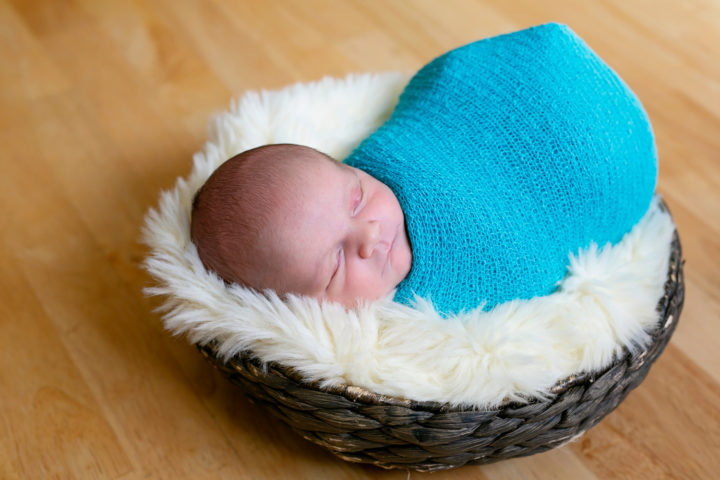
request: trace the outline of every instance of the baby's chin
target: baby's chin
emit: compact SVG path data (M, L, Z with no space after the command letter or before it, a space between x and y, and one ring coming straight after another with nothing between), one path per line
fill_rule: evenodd
M319 300L338 304L348 309L353 309L367 305L376 301L392 298L396 288L399 284L399 282L381 291L364 292L351 296L344 296L340 297L330 296L314 297Z

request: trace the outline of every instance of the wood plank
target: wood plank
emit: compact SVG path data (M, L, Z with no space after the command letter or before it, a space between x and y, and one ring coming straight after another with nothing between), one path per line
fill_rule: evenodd
M48 312L42 306L14 260L5 256L0 266L0 363L4 366L0 376L0 423L2 427L0 438L0 476L7 479L18 478L96 477L117 477L134 470L134 460L128 454L107 420L102 401L95 397L82 375L82 369L78 367L60 339Z
M60 92L69 88L69 82L46 54L28 26L12 7L3 1L0 5L0 56L3 60L0 64L0 99L4 105L13 104L19 100L32 100L46 95ZM14 117L2 115L3 122Z
M712 478L716 471L720 446L720 413L717 408L720 403L720 385L671 344L652 368L645 382L628 397L618 409L571 447L600 478L622 478L645 479L672 478Z
M24 135L17 132L3 132L0 136L5 152L15 160L5 165L0 199L14 214L8 218L8 229L3 237L4 251L12 251L21 272L44 312L51 312L50 321L57 336L67 350L70 360L66 362L75 365L102 407L104 420L110 425L122 448L132 460L135 473L182 477L203 468L238 473L239 466L228 461L236 455L209 415L173 359L162 348L164 339L156 318L151 315L137 284L125 281L118 273L53 178L46 158L33 145L34 137L27 130ZM98 448L92 451L107 463L112 456ZM33 443L16 445L28 449L23 455L33 455ZM53 415L52 402L44 403L45 415ZM68 475L56 458L53 466ZM29 351L43 348L41 343ZM76 390L83 384L77 381ZM41 335L39 341L47 340Z

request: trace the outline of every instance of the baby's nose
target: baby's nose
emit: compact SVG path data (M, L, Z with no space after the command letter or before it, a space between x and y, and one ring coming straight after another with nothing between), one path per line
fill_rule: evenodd
M380 240L380 227L379 222L373 220L365 223L361 226L360 231L359 254L361 258L365 259L371 257Z

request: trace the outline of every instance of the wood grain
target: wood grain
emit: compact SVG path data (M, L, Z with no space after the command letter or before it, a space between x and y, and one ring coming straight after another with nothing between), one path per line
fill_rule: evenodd
M611 415L575 443L550 452L527 458L433 474L432 478L514 479L529 478L716 478L720 465L720 209L720 0L604 2L560 0L499 2L455 0L332 1L142 0L0 0L0 229L0 478L258 478L406 479L409 474L342 462L307 442L258 409L207 365L191 346L166 334L152 308L157 304L140 293L149 280L139 267L146 250L137 242L144 212L156 201L158 192L189 171L192 153L202 147L208 117L246 89L279 88L290 83L361 71L415 70L440 53L470 41L548 21L568 22L630 85L642 99L654 124L660 158L659 189L674 213L686 255L686 308L673 340L642 385Z

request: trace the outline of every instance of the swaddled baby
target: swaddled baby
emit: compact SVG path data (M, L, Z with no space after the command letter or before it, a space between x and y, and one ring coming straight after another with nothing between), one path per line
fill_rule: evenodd
M397 288L394 300L408 304L417 296L430 299L441 314L448 314L551 293L565 274L569 255L595 242L600 245L618 242L646 212L653 194L656 175L656 154L649 122L636 96L568 27L550 24L473 43L442 55L419 71L406 87L390 119L358 147L341 166L306 147L286 146L263 147L240 155L218 169L196 198L191 235L205 264L226 279L257 288L304 294L352 305L359 299L375 299ZM217 190L255 192L258 198L245 198L244 225L234 211L240 206L217 199ZM256 177L250 188L221 181L234 165ZM242 251L246 258L242 263L232 259Z

